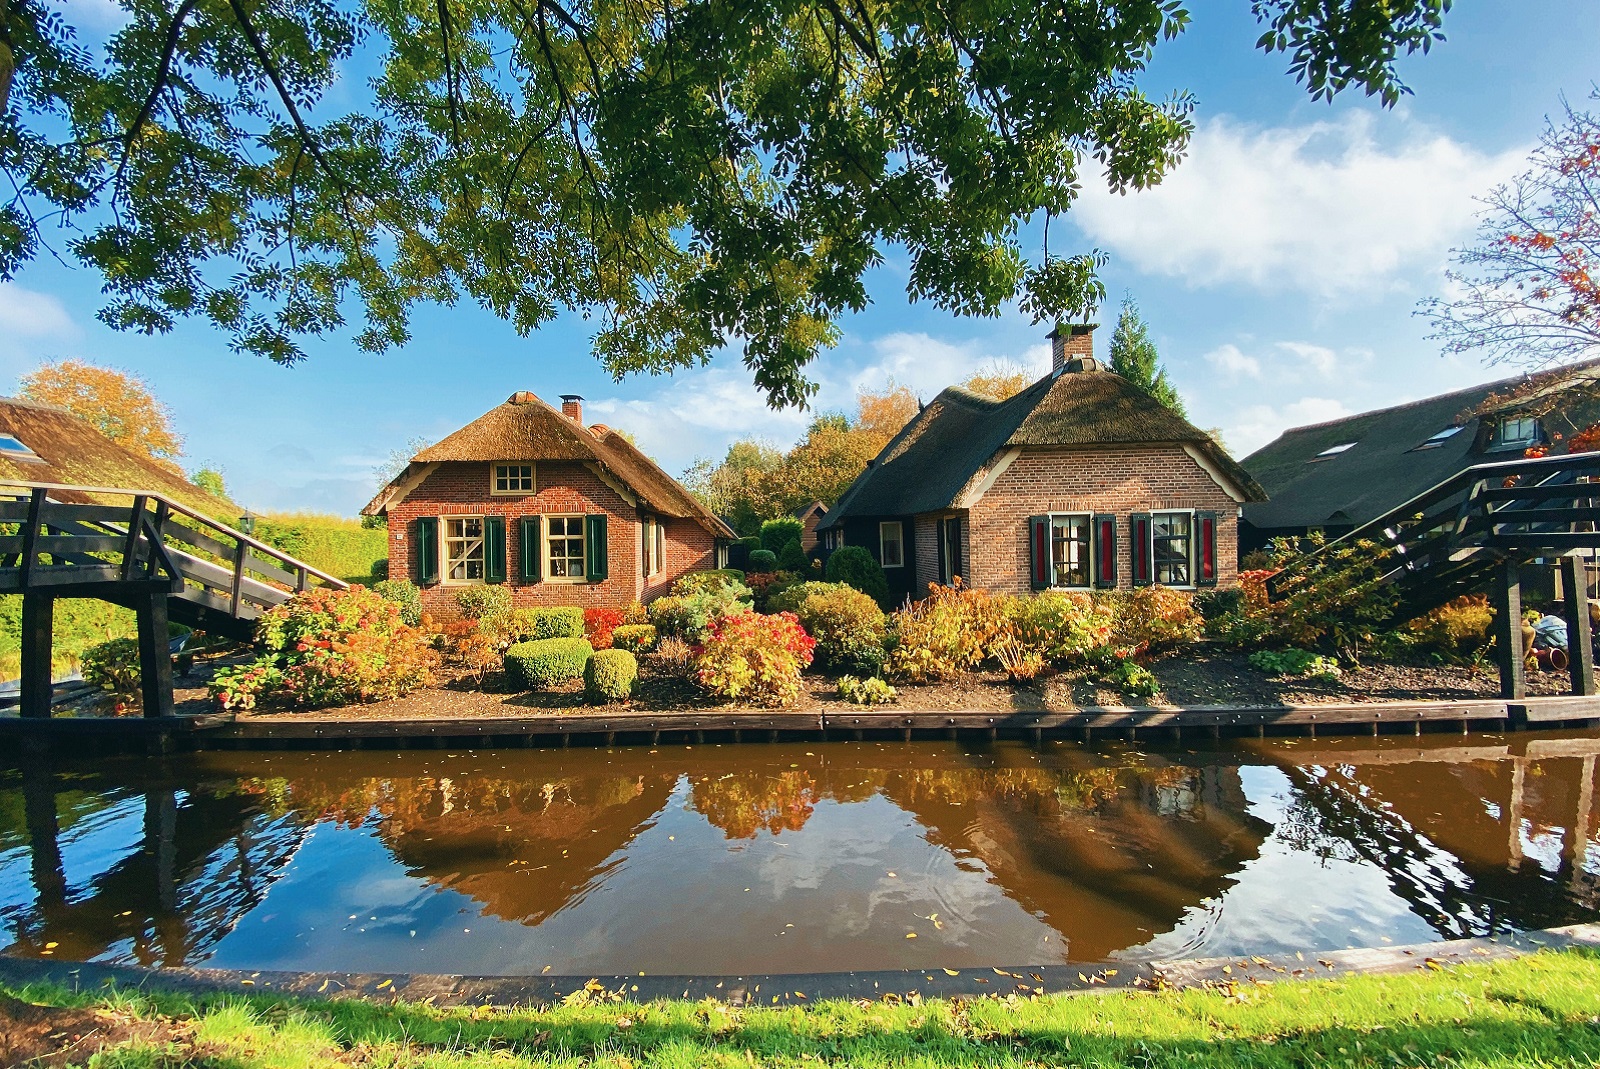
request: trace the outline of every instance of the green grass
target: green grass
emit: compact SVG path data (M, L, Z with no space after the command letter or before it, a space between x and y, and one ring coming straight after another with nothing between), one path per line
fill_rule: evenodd
M38 987L13 993L58 1005L112 1004L124 1010L195 1017L191 1050L176 1051L127 1046L102 1052L96 1066L216 1065L239 1069L414 1066L444 1069L473 1066L736 1067L820 1066L997 1069L1067 1065L1104 1067L1539 1066L1592 1065L1600 1056L1600 956L1568 950L1437 972L1239 987L1236 993L1200 991L950 1002L826 1002L803 1008L736 1009L709 1002L634 1004L586 1001L542 1011L443 1010L417 1005L294 1002L257 995L194 1000L173 996L77 996Z

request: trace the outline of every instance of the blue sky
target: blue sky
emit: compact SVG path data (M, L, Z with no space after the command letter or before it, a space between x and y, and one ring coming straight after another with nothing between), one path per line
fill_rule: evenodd
M1145 82L1153 95L1188 87L1198 99L1197 132L1187 161L1157 190L1118 198L1090 181L1073 215L1052 227L1055 246L1100 247L1112 257L1104 276L1111 298L1096 345L1103 354L1122 294L1135 296L1196 424L1219 428L1236 455L1244 455L1291 426L1388 405L1511 373L1440 353L1414 312L1417 300L1441 292L1448 250L1472 235L1476 197L1516 172L1562 95L1582 103L1600 76L1600 6L1592 0L1481 0L1459 3L1446 22L1448 42L1403 67L1415 94L1387 112L1362 96L1315 104L1284 73L1285 59L1252 51L1258 29L1244 0L1196 0L1193 28L1160 49ZM97 275L41 260L0 290L0 389L12 392L17 377L46 360L76 357L137 372L170 405L187 443L187 467L220 467L237 499L253 508L355 512L373 492L373 468L410 438L440 438L520 390L585 395L587 418L627 430L675 475L701 455L720 455L734 438L755 434L786 446L804 429L807 413L769 411L735 353L677 375L612 381L591 357L587 326L572 316L524 338L476 307L422 308L407 347L377 357L356 352L345 337L309 344L310 359L291 370L227 351L225 339L196 322L155 338L112 332L93 319L100 300ZM905 299L903 261L892 252L871 278L872 307L844 322L844 341L814 364L822 408L849 409L858 385L878 386L891 374L926 398L996 358L1047 366L1046 328L1014 310L997 319L961 319ZM104 26L116 17L107 0L68 0L78 22Z

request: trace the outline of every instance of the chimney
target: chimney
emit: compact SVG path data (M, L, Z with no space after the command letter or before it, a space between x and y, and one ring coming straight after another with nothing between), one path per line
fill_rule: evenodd
M1098 365L1093 356L1093 333L1097 325L1092 323L1072 324L1059 323L1048 336L1052 342L1052 374L1057 375L1065 372L1097 371Z
M583 422L582 404L583 398L579 395L561 395L561 410L564 415L581 426Z

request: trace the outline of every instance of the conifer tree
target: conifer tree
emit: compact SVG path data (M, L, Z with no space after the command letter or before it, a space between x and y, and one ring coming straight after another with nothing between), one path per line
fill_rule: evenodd
M1161 367L1158 351L1132 297L1124 299L1110 347L1110 368L1140 390L1186 418L1186 410L1182 400Z

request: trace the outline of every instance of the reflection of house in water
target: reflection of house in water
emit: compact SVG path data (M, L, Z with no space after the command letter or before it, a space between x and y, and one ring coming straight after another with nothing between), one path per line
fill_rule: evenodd
M104 792L95 807L73 814L83 825L113 817L119 809L142 818L137 839L97 844L100 849L121 850L121 857L87 879L65 867L59 840L58 784L49 771L34 763L24 770L21 790L34 901L3 920L14 942L10 953L41 955L51 943L54 957L77 960L97 958L148 965L177 966L200 958L257 905L308 834L306 825L261 815L254 800L233 789L182 791L168 784Z

